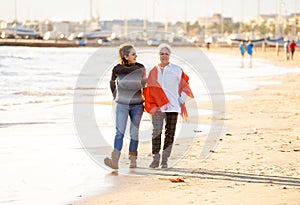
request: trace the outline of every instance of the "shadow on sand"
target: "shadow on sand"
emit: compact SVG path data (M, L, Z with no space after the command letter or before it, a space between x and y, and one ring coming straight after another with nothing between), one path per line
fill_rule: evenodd
M285 176L265 175L261 175L245 173L237 172L215 171L208 170L202 169L197 170L180 168L156 169L151 169L140 167L138 168L129 170L127 174L142 175L155 175L169 177L173 176L171 177L178 176L176 177L195 178L217 180L230 181L247 183L270 184L274 185L293 186L300 186L300 178L290 177Z

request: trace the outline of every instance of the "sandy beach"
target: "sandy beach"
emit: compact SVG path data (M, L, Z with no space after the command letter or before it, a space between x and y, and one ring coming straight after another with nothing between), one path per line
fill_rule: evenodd
M112 205L123 204L200 204L228 204L232 205L249 204L300 204L300 127L300 74L271 77L266 80L281 82L281 84L264 86L253 90L235 93L243 98L226 102L226 116L224 120L226 128L219 140L217 148L211 152L210 156L204 161L199 161L199 154L204 142L203 138L196 139L189 151L189 153L172 168L165 170L160 169L147 171L140 169L130 170L129 174L113 173L107 172L107 178L113 178L116 182L116 186L112 189L103 194L83 199L69 204L85 205L108 204ZM257 58L268 58L271 64L293 68L300 66L300 55L297 49L294 61L285 61L282 50L279 57L273 52L260 52L261 48L255 48L253 62ZM238 49L220 49L212 48L209 52L217 52L238 55ZM201 116L201 123L210 122L210 117ZM209 109L209 104L201 103L204 109ZM170 182L178 179L183 182ZM257 79L263 81L267 79Z

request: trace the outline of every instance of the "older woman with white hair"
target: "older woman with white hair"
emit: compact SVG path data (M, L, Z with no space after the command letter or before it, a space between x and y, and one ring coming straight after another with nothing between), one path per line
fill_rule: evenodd
M171 153L176 129L178 114L180 113L185 117L187 113L184 104L187 97L193 97L193 93L190 89L188 82L188 76L183 71L181 67L170 62L171 48L168 44L162 44L158 47L160 63L152 68L148 75L147 86L144 92L145 100L145 110L152 115L152 123L153 127L152 138L152 148L153 160L149 167L152 168L158 168L160 161L161 139L164 121L165 121L165 134L162 156L161 167L165 168L169 167L167 163Z

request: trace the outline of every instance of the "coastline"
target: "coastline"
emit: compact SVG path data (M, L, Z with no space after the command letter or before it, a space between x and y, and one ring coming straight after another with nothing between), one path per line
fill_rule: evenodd
M163 204L167 203L180 204L242 204L257 204L258 200L262 204L297 204L300 199L299 194L300 186L299 157L300 147L299 128L297 127L300 123L300 91L296 88L300 88L300 74L291 74L293 75L276 76L267 79L273 81L282 81L280 85L265 85L251 91L233 92L243 97L242 101L238 99L226 102L226 112L225 125L228 129L222 134L220 142L217 147L205 161L199 162L199 152L203 144L203 139L197 139L189 151L188 155L172 168L167 170L151 170L142 175L132 171L130 175L119 175L115 187L109 192L77 201L71 204L86 204L90 205L97 204ZM295 61L287 61L270 53L266 53L267 57L259 53L254 53L253 61L257 58L268 58L270 63L280 66L296 68L299 63L300 56L296 50ZM238 55L238 50L232 50L232 54L226 49L213 49L208 52L223 52L229 55ZM171 183L168 178L184 177L185 183ZM107 177L116 177L109 173ZM211 119L203 119L207 122Z
M29 39L0 39L0 46L18 46L37 47L79 47L79 43L78 45L77 41L60 41L50 40L44 41L46 40L41 40L33 39L35 40Z

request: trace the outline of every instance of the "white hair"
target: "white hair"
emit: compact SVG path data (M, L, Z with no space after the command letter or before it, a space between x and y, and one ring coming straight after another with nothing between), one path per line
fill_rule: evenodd
M162 49L166 48L169 52L171 55L171 49L170 45L166 44L167 43L163 43L158 46L158 49L159 53Z

